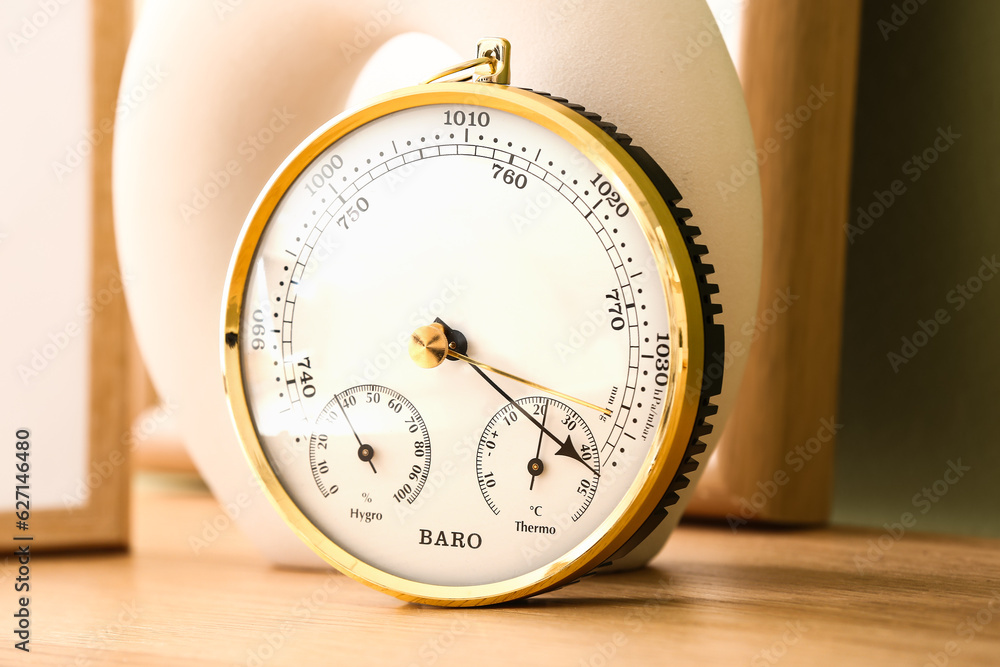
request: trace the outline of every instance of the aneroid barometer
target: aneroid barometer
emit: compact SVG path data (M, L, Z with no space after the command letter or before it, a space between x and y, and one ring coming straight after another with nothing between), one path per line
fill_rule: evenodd
M335 567L359 581L408 601L453 606L493 604L552 590L618 561L650 534L676 505L701 452L719 383L706 380L705 361L723 346L702 246L672 183L647 154L600 117L562 99L509 86L509 43L502 39L481 40L478 56L421 85L394 91L331 120L303 142L272 176L248 216L230 266L224 306L223 357L226 386L233 418L250 464L283 517L304 541ZM462 80L440 80L471 69Z

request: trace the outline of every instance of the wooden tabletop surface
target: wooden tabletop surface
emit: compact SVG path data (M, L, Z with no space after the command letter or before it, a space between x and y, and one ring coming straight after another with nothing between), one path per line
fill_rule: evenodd
M834 529L794 531L683 525L650 567L637 572L593 577L566 589L517 604L496 608L456 610L409 605L332 572L279 570L267 565L236 528L229 527L196 555L189 541L215 519L225 529L225 515L205 491L146 479L136 489L132 553L37 556L32 563L32 653L15 651L11 631L0 647L0 664L7 665L387 665L715 665L1000 665L1000 542L906 533L895 538L884 531ZM14 608L10 565L3 571L4 608Z

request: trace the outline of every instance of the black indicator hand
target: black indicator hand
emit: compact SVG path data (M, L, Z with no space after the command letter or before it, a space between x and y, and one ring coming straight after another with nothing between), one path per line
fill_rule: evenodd
M581 456L572 443L571 435L567 435L563 442L535 418L490 378L477 366L470 364L473 369L493 388L506 400L517 409L534 424L546 435L554 441L559 447L555 454L577 460L592 472L598 474Z

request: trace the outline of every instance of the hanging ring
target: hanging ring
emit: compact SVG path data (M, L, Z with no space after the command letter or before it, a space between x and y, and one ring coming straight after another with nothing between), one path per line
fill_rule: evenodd
M429 84L440 80L447 76L488 64L492 73L495 73L497 68L497 58L490 56L484 56L469 60L449 68L441 72L422 82L421 85ZM467 81L472 78L472 74L452 79L445 82L458 82Z

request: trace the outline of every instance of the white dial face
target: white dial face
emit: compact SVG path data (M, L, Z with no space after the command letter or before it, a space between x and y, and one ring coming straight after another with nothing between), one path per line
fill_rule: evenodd
M284 490L312 524L353 557L389 574L426 584L464 586L502 582L548 566L589 541L641 475L669 399L670 319L657 262L633 211L635 202L579 150L555 133L519 115L483 106L434 104L397 111L360 126L328 147L296 177L269 219L251 262L240 324L239 346L245 395L261 447ZM468 358L541 385L544 390L452 357L429 369L415 363L408 351L415 330L436 323Z

